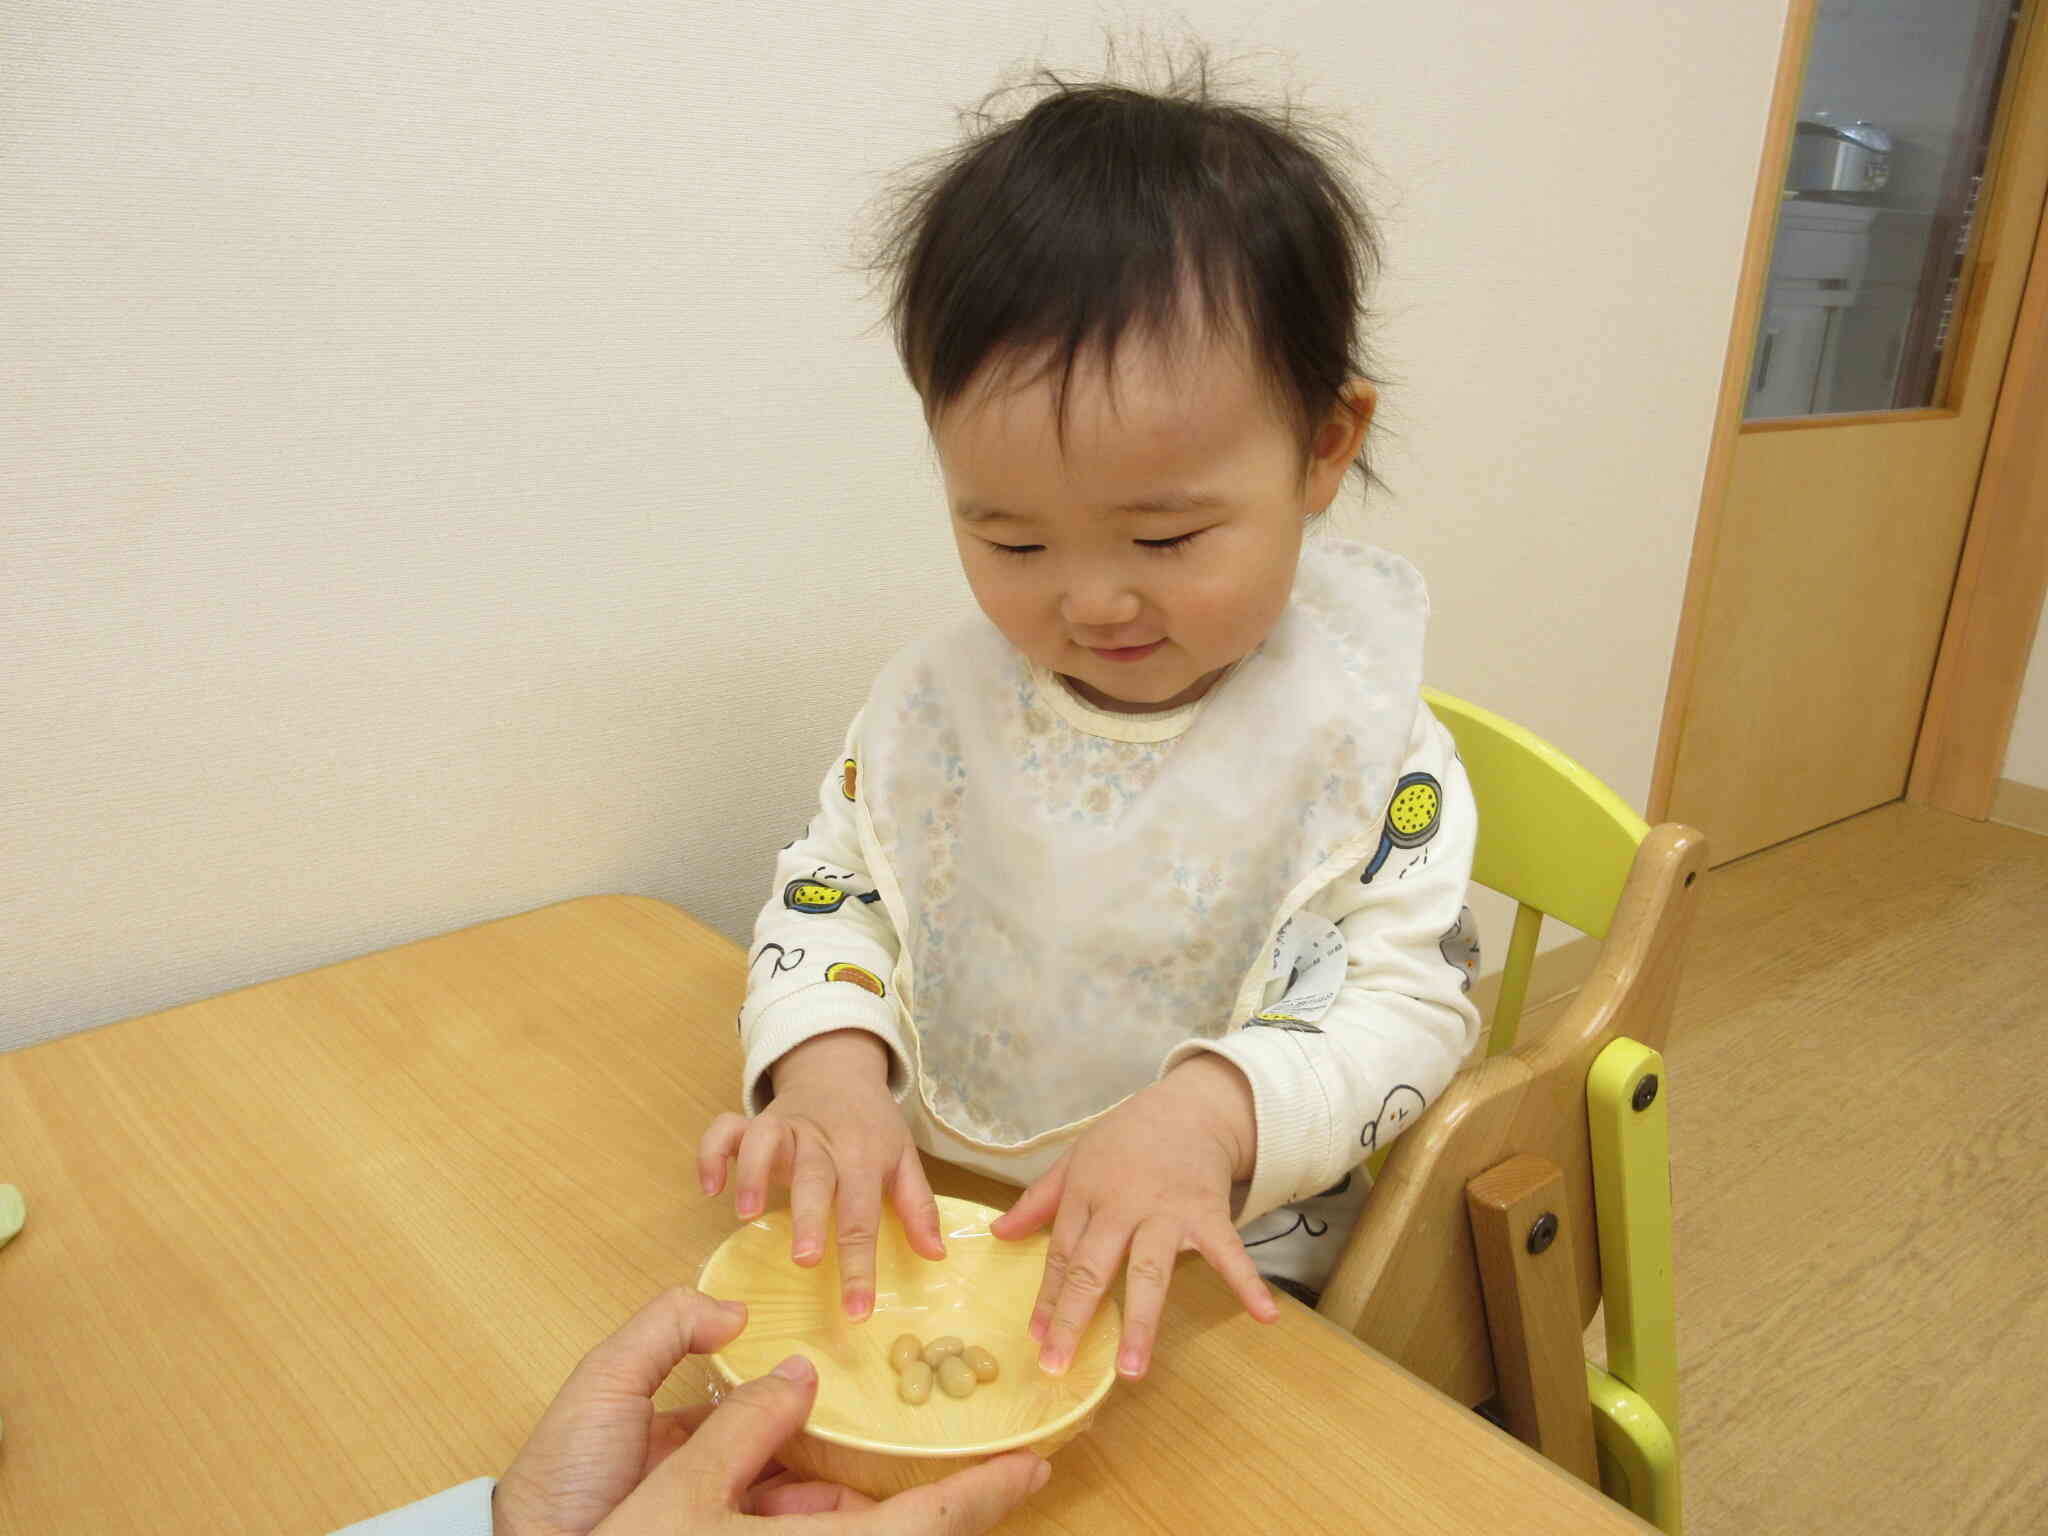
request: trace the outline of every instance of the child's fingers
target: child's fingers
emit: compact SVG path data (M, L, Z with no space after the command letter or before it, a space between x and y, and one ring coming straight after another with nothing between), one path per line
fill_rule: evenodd
M904 1226L913 1250L928 1259L944 1259L945 1250L938 1209L916 1148L913 1144L905 1148L890 1182L891 1200Z
M786 1159L785 1143L792 1133L786 1122L771 1116L758 1116L750 1122L737 1154L734 1177L736 1213L743 1220L752 1220L765 1209L767 1187L777 1165Z
M1040 1353L1040 1367L1055 1375L1063 1374L1076 1356L1080 1339L1120 1269L1133 1232L1128 1227L1098 1212L1093 1216L1080 1243L1071 1251L1065 1273L1065 1282L1053 1310Z
M1175 1264L1183 1245L1178 1230L1161 1221L1143 1223L1132 1238L1127 1264L1123 1328L1116 1367L1119 1374L1134 1379L1143 1375L1148 1367Z
M875 1295L876 1246L881 1213L881 1184L872 1171L841 1170L837 1194L837 1236L843 1305L848 1316L855 1321L864 1321L873 1310Z
M836 1181L836 1169L827 1150L812 1135L796 1134L790 1185L790 1205L792 1221L792 1260L805 1267L815 1265L823 1256Z
M1028 1186L1007 1212L989 1225L991 1234L1003 1240L1014 1240L1031 1235L1053 1218L1061 1204L1069 1161L1064 1155L1048 1172Z
M1197 1229L1193 1235L1193 1244L1242 1302L1252 1316L1262 1322L1275 1322L1279 1315L1278 1306L1235 1229L1220 1216L1214 1223Z
M1089 1210L1080 1199L1061 1201L1053 1226L1040 1286L1029 1321L1028 1330L1032 1338L1044 1345L1052 1311L1065 1285L1069 1257L1082 1239L1088 1224Z
M724 1186L728 1160L737 1150L749 1123L746 1116L728 1112L717 1117L700 1140L697 1158L701 1185L706 1196L717 1196Z

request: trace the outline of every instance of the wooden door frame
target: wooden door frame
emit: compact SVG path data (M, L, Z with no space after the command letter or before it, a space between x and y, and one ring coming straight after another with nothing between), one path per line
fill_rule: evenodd
M2048 592L2048 215L2039 227L2007 363L1905 798L1981 822L1987 818L1997 792L2031 646Z
M2048 421L2048 215L2037 235L1904 797L1975 820L1986 819L1995 795L2033 639L2048 592L2048 433L2039 425ZM1646 815L1652 824L1665 819L1694 679L1721 519L1742 426L1754 341L1762 311L1785 173L1818 0L1790 0L1752 206ZM2048 45L2048 2L2030 0L2013 56L2014 80L2034 62L2025 56ZM1978 269L1971 286L1980 292L1989 268ZM2048 71L2035 71L2042 91L2048 91ZM2004 188L1992 188L1993 203L2003 201Z

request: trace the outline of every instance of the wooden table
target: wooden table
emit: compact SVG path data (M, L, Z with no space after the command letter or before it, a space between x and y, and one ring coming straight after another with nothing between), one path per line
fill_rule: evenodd
M579 1355L664 1285L690 1279L734 1218L696 1190L691 1154L702 1126L736 1099L741 952L675 908L639 897L582 899L0 1057L0 1180L23 1188L30 1221L0 1258L0 1532L319 1532L506 1465ZM1285 1297L1279 1325L1253 1324L1203 1266L1191 1262L1177 1278L1152 1374L1113 1392L1092 1431L1058 1457L1052 1485L1005 1526L1006 1532L1595 1533L1649 1528ZM994 1186L939 1168L942 1190L989 1199ZM664 1392L679 1403L700 1387L687 1366Z

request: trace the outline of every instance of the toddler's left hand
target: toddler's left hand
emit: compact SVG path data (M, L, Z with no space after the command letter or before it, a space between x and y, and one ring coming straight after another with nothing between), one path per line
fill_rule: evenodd
M1083 1332L1128 1253L1124 1319L1116 1370L1125 1377L1141 1377L1149 1362L1175 1261L1182 1251L1198 1250L1261 1322L1275 1321L1279 1310L1229 1219L1232 1181L1250 1176L1256 1140L1250 1088L1237 1068L1215 1054L1191 1058L1100 1120L989 1229L1000 1239L1018 1239L1053 1223L1045 1271L1029 1327L1041 1346L1040 1367L1057 1375L1069 1368Z

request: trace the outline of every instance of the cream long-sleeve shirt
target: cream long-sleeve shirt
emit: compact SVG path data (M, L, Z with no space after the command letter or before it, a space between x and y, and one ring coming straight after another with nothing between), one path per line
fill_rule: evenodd
M1477 1044L1480 1018L1468 994L1479 956L1466 896L1478 822L1470 788L1449 733L1416 697L1376 846L1288 913L1258 913L1279 922L1257 1006L1238 1018L1190 1019L1183 1036L1132 1080L1103 1085L1105 1104L1136 1091L1195 1052L1219 1053L1239 1068L1251 1086L1258 1138L1253 1176L1237 1194L1237 1221L1262 1270L1315 1287L1326 1275L1364 1191L1349 1171L1400 1132L1440 1093ZM917 1010L891 991L904 945L883 895L896 890L870 863L877 844L871 827L863 838L862 764L870 714L891 704L886 693L872 696L821 783L816 816L778 856L770 895L755 922L748 993L741 1014L744 1108L757 1114L773 1096L768 1069L788 1051L825 1032L856 1027L877 1036L889 1050L891 1088L924 1151L1021 1186L1048 1169L1074 1138L1057 1133L1011 1149L959 1134L921 1092ZM1118 714L1093 707L1057 677L1032 667L1035 690L1020 690L1024 709L1042 706L1060 719L1032 740L1073 740L1100 772L1117 772L1124 753L1234 750L1229 737L1199 743L1190 729L1216 691L1245 681L1228 676L1196 703L1166 713ZM944 805L893 808L897 823L944 814ZM1253 754L1263 772L1277 749L1265 739ZM963 752L1006 750L1006 742L966 743ZM1044 1050L1063 1050L1058 1028L1049 1025Z

